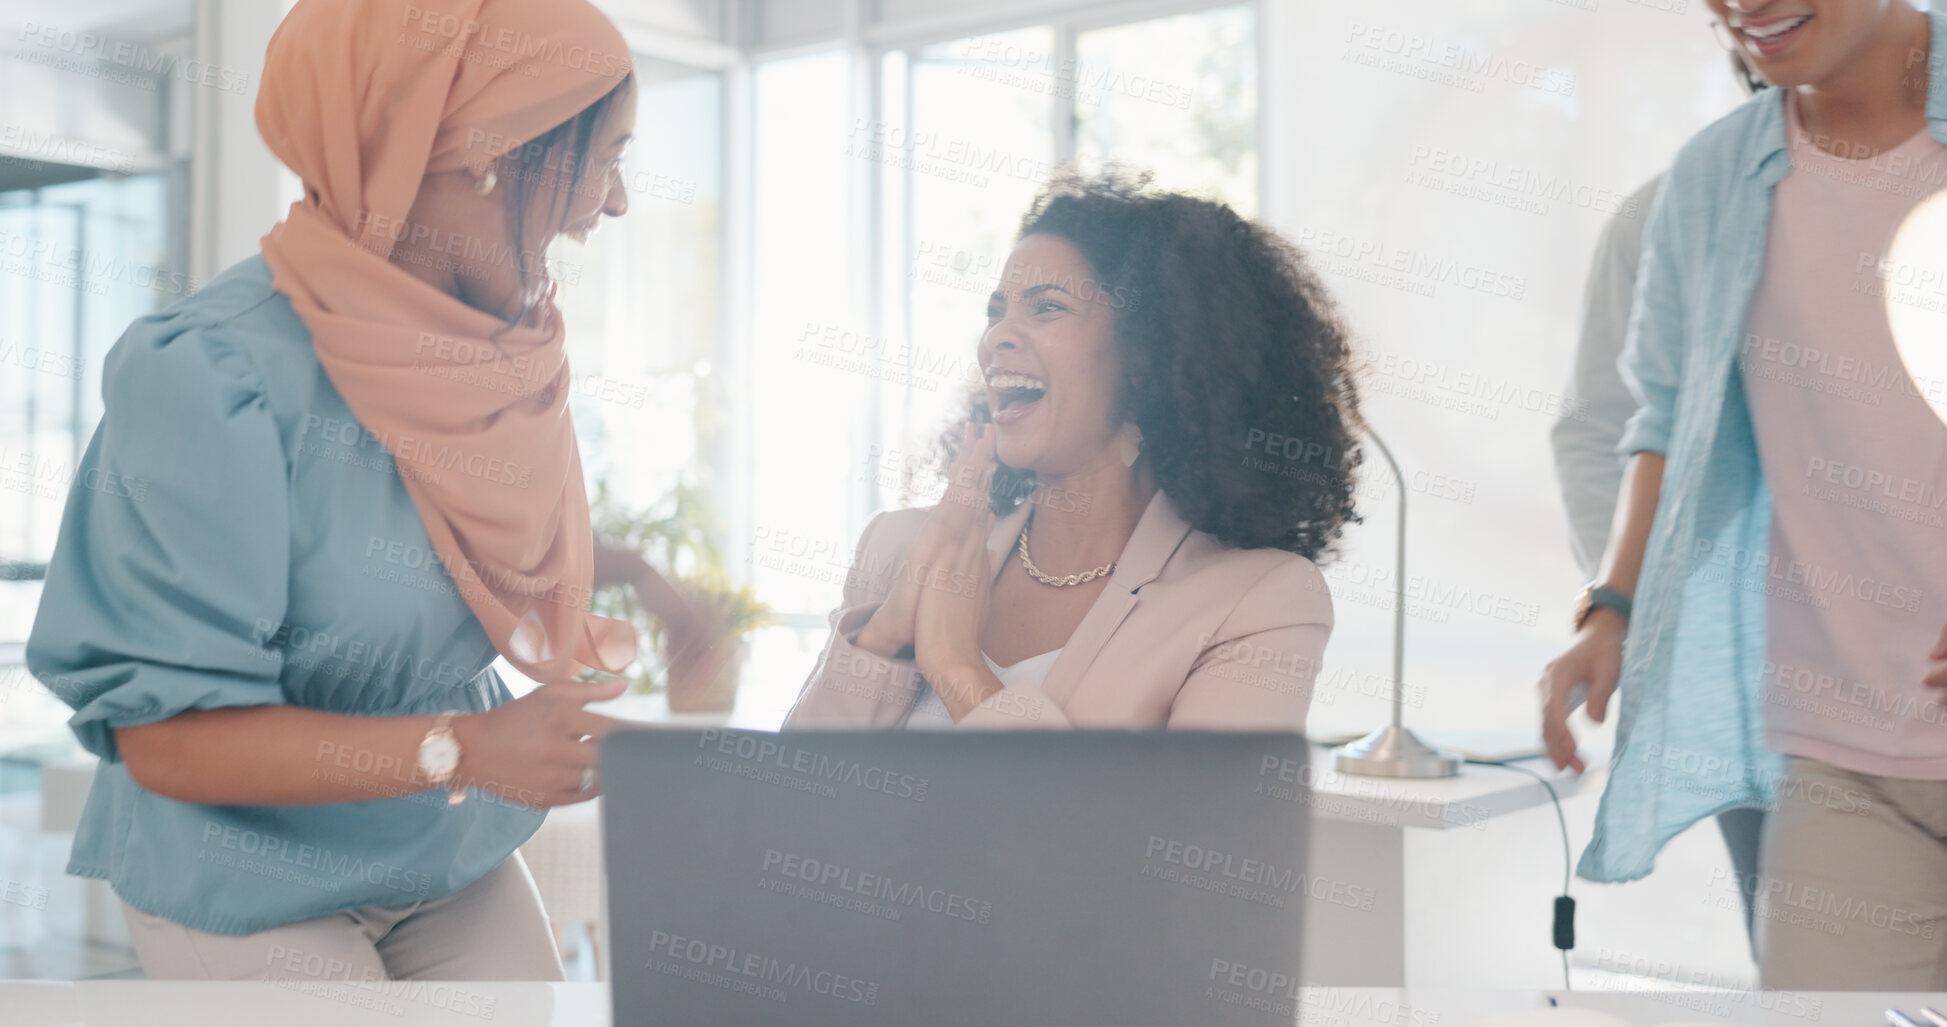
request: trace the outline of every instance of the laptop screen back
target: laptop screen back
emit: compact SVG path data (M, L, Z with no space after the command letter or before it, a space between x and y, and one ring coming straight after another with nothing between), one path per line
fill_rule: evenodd
M1305 742L1295 735L1179 732L759 733L712 731L616 731L603 745L604 815L616 1024L927 1024L961 1023L1292 1024L1295 1017L1308 804L1290 769L1305 766Z

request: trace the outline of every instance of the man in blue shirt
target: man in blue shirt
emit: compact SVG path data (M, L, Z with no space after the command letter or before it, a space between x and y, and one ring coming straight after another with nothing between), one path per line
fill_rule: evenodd
M1913 610L1877 609L1884 579L1860 590L1856 564L1928 581L1947 573L1937 536L1911 536L1907 518L1878 516L1885 503L1846 503L1850 470L1815 450L1868 445L1844 414L1870 407L1905 416L1926 400L1905 375L1875 376L1876 399L1833 416L1833 405L1861 394L1847 378L1863 367L1899 365L1883 307L1857 304L1819 261L1877 273L1889 242L1832 246L1833 239L1876 225L1806 200L1842 185L1872 218L1894 209L1881 202L1947 143L1947 59L1933 40L1947 32L1947 13L1922 14L1903 0L1710 0L1747 59L1779 91L1768 91L1697 135L1677 156L1649 219L1623 367L1640 402L1618 449L1629 458L1613 538L1578 612L1575 644L1546 670L1544 733L1557 766L1582 767L1566 725L1571 695L1586 687L1591 717L1603 719L1612 691L1622 700L1611 778L1580 873L1591 880L1627 881L1647 874L1660 845L1702 817L1746 805L1776 806L1765 840L1760 953L1766 987L1931 990L1947 986L1947 826L1923 811L1947 803L1947 717L1925 715L1947 680L1939 588L1909 588ZM1841 679L1846 696L1883 694L1916 710L1864 744L1843 705L1828 716L1806 716L1794 663L1809 646L1836 660L1807 680ZM1810 324L1826 347L1877 345L1882 350L1782 368L1778 355L1816 350L1792 336ZM1800 559L1808 551L1829 553L1836 540L1855 544L1843 561ZM1931 416L1905 423L1916 436L1941 427ZM1846 303L1851 322L1825 323L1835 305ZM1888 462L1911 457L1897 445L1882 449ZM1884 287L1867 280L1853 294Z

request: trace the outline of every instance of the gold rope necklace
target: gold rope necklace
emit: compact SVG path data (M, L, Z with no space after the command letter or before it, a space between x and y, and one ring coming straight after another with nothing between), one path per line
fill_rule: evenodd
M1070 587L1083 584L1113 572L1116 566L1114 562L1084 572L1057 577L1043 572L1034 563L1029 552L1028 535L1032 525L1031 514L1018 540L1017 548L1020 560L1026 571L1036 581L1051 587Z

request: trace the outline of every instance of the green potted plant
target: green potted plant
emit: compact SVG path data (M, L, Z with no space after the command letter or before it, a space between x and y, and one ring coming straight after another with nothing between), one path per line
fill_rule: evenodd
M627 673L631 692L647 695L667 689L670 710L677 712L725 711L733 707L751 631L774 623L772 610L756 598L753 588L732 581L711 530L717 521L702 491L683 482L646 509L630 510L615 500L605 480L598 481L591 508L595 537L613 558L632 562L631 573L597 583L592 606L595 613L632 622L642 642L637 661ZM708 643L671 652L672 637Z

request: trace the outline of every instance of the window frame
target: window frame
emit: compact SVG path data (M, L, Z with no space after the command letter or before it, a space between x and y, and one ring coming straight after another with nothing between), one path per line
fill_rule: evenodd
M1269 183L1264 75L1270 66L1264 26L1268 13L1266 0L1126 0L1038 3L996 12L979 11L903 21L875 21L870 0L841 0L841 24L838 38L746 48L742 67L740 155L726 157L748 161L754 149L754 97L749 85L759 65L840 50L847 56L847 113L874 126L886 118L884 61L893 53L905 54L905 128L910 136L914 111L912 70L920 49L956 40L1047 25L1054 32L1056 66L1073 66L1081 34L1140 22L1224 8L1250 8L1258 28L1254 38L1259 87L1251 140L1259 155L1255 189L1260 210L1268 203ZM884 163L858 160L848 171L847 205L854 265L848 270L850 319L864 335L884 339L892 297L887 294L885 272L890 261L908 259L912 249L912 170L905 170L902 254L888 252ZM750 453L754 447L753 423L739 411L731 423L739 463L727 469L726 522L732 538L748 538L754 517ZM1054 164L1073 161L1076 150L1076 99L1073 90L1051 90ZM727 279L726 294L736 294L738 310L747 310L754 293L749 256L756 227L746 218L738 223L736 279ZM854 538L878 507L877 486L866 476L853 475L848 483L846 530ZM748 393L753 386L748 359L756 344L746 315L724 323L737 353L724 367L740 374L735 392ZM870 390L860 426L868 438L878 438L885 418L883 390ZM823 611L780 611L780 625L812 630L825 629ZM740 211L749 212L755 204L748 164L737 164ZM748 577L752 569L748 550L732 545L725 554L737 574ZM911 302L900 301L897 309L910 318Z

